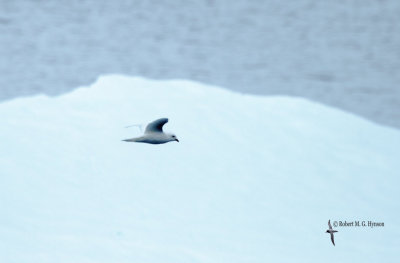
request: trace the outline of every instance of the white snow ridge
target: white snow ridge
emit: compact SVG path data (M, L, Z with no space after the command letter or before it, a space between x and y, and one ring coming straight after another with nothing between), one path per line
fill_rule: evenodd
M1 245L0 262L81 263L93 262L100 263L164 263L203 262L207 263L240 262L399 262L400 232L399 179L400 131L380 126L344 112L298 98L248 96L188 81L157 81L119 76L104 76L89 88L82 88L57 98L39 97L19 99L0 104L0 136L2 140L0 150L1 207L0 226ZM171 120L164 128L175 133L181 142L160 145L132 144L120 142L137 131L123 127L132 123L145 123L165 116ZM377 228L336 227L335 248L325 233L328 220L368 220L384 222L386 226Z

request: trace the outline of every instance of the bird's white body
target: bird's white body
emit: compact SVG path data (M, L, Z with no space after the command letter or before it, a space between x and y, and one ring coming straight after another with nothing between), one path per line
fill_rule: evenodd
M174 134L164 133L162 129L163 125L168 122L168 118L162 118L149 123L146 127L146 129L144 135L137 137L123 140L123 141L130 142L136 142L152 144L161 144L173 141L175 141L179 142L179 141Z

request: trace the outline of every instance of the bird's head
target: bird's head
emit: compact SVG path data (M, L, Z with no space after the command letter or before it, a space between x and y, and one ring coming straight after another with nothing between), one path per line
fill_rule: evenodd
M170 140L171 141L175 141L179 142L179 141L176 136L177 135L171 134L169 134Z

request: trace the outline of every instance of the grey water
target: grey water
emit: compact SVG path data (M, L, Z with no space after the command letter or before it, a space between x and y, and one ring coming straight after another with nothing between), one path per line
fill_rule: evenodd
M300 96L348 111L382 124L400 128L400 0L299 0L293 1L271 0L165 0L84 0L56 1L34 0L0 0L0 101L43 93L52 96L59 95L92 82L100 75L114 73L142 76L157 79L189 79L219 86L239 92L263 95L278 95Z

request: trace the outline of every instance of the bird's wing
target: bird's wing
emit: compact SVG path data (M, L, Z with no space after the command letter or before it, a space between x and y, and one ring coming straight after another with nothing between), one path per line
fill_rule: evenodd
M168 118L160 118L162 119L158 119L150 123L146 126L145 133L159 132L163 132L162 128L164 124L168 122Z
M329 219L328 223L329 229L332 229L332 227Z
M138 127L142 133L143 131L142 130L142 126L144 125L141 124L131 124L133 125L125 126L125 128L136 127Z
M335 246L334 238L334 234L332 232L331 235L331 240L334 246Z

